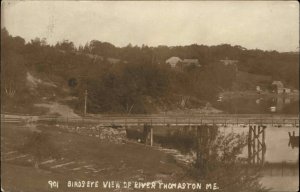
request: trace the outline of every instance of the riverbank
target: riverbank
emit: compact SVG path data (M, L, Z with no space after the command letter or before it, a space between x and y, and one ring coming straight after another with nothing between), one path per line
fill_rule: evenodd
M295 98L299 98L299 93L297 92L293 92L286 94L281 94L273 93L266 91L259 91L261 92L253 91L228 91L220 93L220 95L222 98L223 99L230 99L243 97L250 98L254 98L258 97L269 98L284 97Z
M178 165L172 156L158 150L155 150L145 146L127 143L125 144L119 144L104 142L97 138L66 132L54 126L37 126L48 142L42 141L43 145L36 146L33 150L24 150L24 146L28 146L28 139L32 138L32 132L23 126L18 126L20 127L9 125L1 126L2 136L1 134L2 171L1 175L2 181L2 188L6 191L50 191L48 180L60 181L59 191L66 191L67 187L67 180L91 180L104 181L108 180L117 181L161 181L165 182L184 181L189 181L190 179L185 177L186 171ZM35 152L41 150L50 152L42 157L39 164L39 168L35 168L34 164L37 153ZM99 192L99 189L94 190Z

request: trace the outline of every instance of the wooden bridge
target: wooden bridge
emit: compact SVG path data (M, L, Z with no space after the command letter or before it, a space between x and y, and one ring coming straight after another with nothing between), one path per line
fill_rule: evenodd
M149 124L153 126L186 126L209 125L229 126L232 125L270 125L276 127L290 126L294 126L299 127L299 115L284 115L262 114L241 114L237 115L231 114L199 114L195 115L191 114L177 115L97 115L81 117L75 117L43 116L17 115L7 114L1 114L1 122L11 122L20 123L28 121L45 122L67 123L90 124L101 124L104 126L138 126L142 124Z
M55 118L55 120L59 122L62 121L76 122L81 121L88 123L94 123L106 125L112 125L110 124L121 126L135 126L146 123L155 126L182 126L209 125L220 125L224 126L231 125L240 125L259 124L281 126L299 126L299 116L284 116L254 115L201 115L193 116L195 115L176 116L142 115L134 115L132 116L109 116L74 118ZM53 118L45 117L40 117L38 121L44 121L53 120Z

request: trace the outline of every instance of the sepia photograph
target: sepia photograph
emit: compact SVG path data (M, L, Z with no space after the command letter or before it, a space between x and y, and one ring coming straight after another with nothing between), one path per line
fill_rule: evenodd
M6 192L168 192L295 192L299 190L299 1L147 1L3 0L1 6L1 191Z

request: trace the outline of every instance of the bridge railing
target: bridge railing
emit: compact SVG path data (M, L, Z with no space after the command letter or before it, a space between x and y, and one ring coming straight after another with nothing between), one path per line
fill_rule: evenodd
M153 125L169 126L184 125L184 126L189 125L189 126L205 124L228 125L238 125L261 124L277 126L299 126L299 117L295 116L269 116L259 117L255 115L253 117L244 115L238 116L185 116L178 117L170 116L159 116L155 117L151 116L123 116L122 118L114 116L96 117L86 116L88 117L71 117L49 116L27 116L5 115L1 115L1 122L25 122L32 121L58 123L71 123L86 124L88 123L95 124L129 126L138 126L145 123Z
M233 118L219 119L221 118L216 119L210 118L174 118L176 119L168 118L146 118L142 119L126 118L120 119L108 117L106 118L61 118L63 117L55 118L48 117L46 118L39 118L39 122L45 122L68 123L88 123L108 125L132 126L138 126L143 124L147 124L159 126L191 126L204 124L217 125L241 125L258 124L262 124L276 126L299 126L299 120L295 118L277 119L265 119Z

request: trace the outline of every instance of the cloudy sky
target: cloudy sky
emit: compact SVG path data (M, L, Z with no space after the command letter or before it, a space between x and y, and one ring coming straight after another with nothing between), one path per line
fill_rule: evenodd
M295 1L247 1L221 1L180 1L169 1L123 2L112 1L108 2L82 1L21 1L23 2L2 3L2 26L6 27L10 34L23 37L27 41L36 37L46 38L48 43L53 44L64 39L72 40L76 45L83 45L87 42L94 39L109 42L117 46L125 46L129 44L138 45L146 44L151 46L164 45L174 46L179 45L199 44L214 45L225 43L242 46L251 49L275 50L280 51L297 51L299 46L299 4Z

